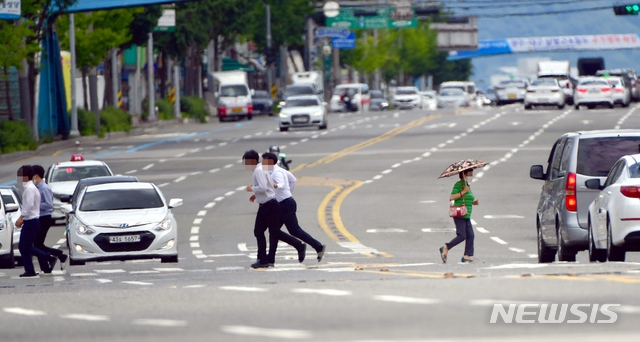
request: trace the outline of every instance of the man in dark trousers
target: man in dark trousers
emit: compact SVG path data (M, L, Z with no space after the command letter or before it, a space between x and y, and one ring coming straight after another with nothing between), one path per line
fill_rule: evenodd
M254 235L257 239L258 253L257 252L258 261L250 266L253 268L266 268L275 264L275 256L279 239L293 246L297 249L300 263L304 261L306 249L306 244L303 243L280 230L279 213L278 203L275 197L273 182L268 174L259 163L259 155L255 150L245 152L243 158L246 170L253 171L253 185L247 186L246 191L255 193L250 198L251 202L257 201L259 205L254 227ZM266 246L265 231L269 229L269 254L266 253Z
M278 166L277 163L278 157L273 153L268 153L263 155L263 165L267 165L267 168L275 185L275 197L279 204L279 214L280 222L286 226L290 234L306 243L316 250L318 262L322 261L326 247L303 230L299 225L296 213L297 209L297 204L292 196L292 192L295 186L296 180L295 176L290 172Z
M45 240L49 230L53 223L53 220L51 216L53 209L53 193L51 189L44 180L44 168L39 165L34 165L33 169L35 173L33 180L37 187L41 196L40 207L40 229L35 239L34 246L38 249L55 256L60 260L61 268L63 268L68 256L58 249L50 248L44 245ZM51 273L41 266L46 264L46 260L39 256L38 258L42 271L46 273Z
M22 181L24 191L21 215L16 222L16 227L21 227L21 232L19 246L25 271L20 277L33 277L39 275L35 272L33 264L32 255L41 258L45 261L41 267L46 273L50 273L58 259L50 254L34 247L34 242L40 228L40 224L39 220L40 214L40 194L33 181L34 171L31 165L24 165L18 171L18 181Z

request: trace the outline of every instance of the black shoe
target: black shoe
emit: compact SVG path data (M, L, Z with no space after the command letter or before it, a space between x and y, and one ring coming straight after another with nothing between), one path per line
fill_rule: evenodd
M298 250L298 254L299 258L298 259L301 264L304 260L306 255L306 249L307 245L303 243L301 249Z
M58 256L59 260L60 260L60 264L61 270L64 270L68 256L66 254L62 254Z
M268 263L268 267L273 267L271 268L275 267L275 264L274 263Z
M41 265L41 268L44 273L49 274L50 274L58 261L58 258L52 255L48 259L48 267L42 267L46 265Z
M33 277L38 276L38 273L35 272L29 273L26 272L22 274L21 273L19 277Z
M269 264L267 263L262 263L258 261L258 262L255 263L251 265L251 268L257 269L258 268L268 268L269 266Z
M317 257L318 262L321 262L323 258L326 249L326 245L322 245L322 246L321 250L317 252L318 256Z

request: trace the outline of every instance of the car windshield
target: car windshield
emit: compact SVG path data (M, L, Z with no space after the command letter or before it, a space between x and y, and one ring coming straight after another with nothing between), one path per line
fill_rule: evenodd
M224 86L225 85L221 86L221 91L220 96L228 97L237 96L247 96L248 94L248 90L246 86L242 85L232 85Z
M458 89L463 92L467 91L466 90L463 86L449 86L441 88L441 92L447 89Z
M383 99L384 97L382 93L383 92L377 91L371 91L370 94L371 99Z
M251 97L256 98L269 98L269 95L267 91L255 91L253 96Z
M110 180L108 181L100 180L100 182L86 182L82 181L78 183L74 192L73 197L76 198L86 187L96 185L112 183L123 183L136 182L139 180L135 179L120 179L116 180Z
M464 93L461 89L457 88L445 88L440 91L440 95L443 96L460 96L464 94Z
M342 94L350 91L357 95L358 91L358 88L356 87L336 87L334 93L334 95L340 95Z
M1 196L2 200L6 206L6 204L15 204L15 202L13 198L13 196L6 194L2 194Z
M313 99L291 99L287 101L286 106L287 108L296 107L298 107L319 106L319 104L317 100Z
M581 80L579 84L580 85L609 85L607 82L607 81L600 79L589 79L585 80Z
M101 165L94 165L96 166L64 167L59 167L53 170L52 176L49 182L53 183L54 182L77 181L87 178L106 176L111 176L110 172L105 166Z
M304 95L315 94L312 87L310 86L297 86L293 87L289 86L290 87L286 87L284 94L286 96L300 95Z
M95 191L86 193L83 198L80 207L80 211L97 211L120 210L145 209L158 208L163 207L164 204L155 189L120 189L116 190L111 190Z
M397 95L410 95L417 94L417 92L415 89L409 88L398 88L396 92Z
M623 156L638 153L640 144L640 137L610 137L608 138L598 138L580 139L578 151L577 172L579 174L596 177L606 177L614 164Z
M543 78L541 79L537 79L531 83L533 84L531 85L538 86L552 86L557 85L557 81L555 79L551 78Z

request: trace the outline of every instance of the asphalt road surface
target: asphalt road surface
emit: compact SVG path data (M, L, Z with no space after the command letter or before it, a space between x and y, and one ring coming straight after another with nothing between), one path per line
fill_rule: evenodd
M159 260L89 263L29 279L20 279L21 268L0 270L0 341L279 341L442 341L475 340L498 341L599 340L637 341L640 331L640 253L628 253L625 263L589 263L587 252L580 252L576 263L537 264L535 213L543 182L529 179L529 167L546 163L552 143L566 131L640 127L640 110L636 104L628 108L581 110L571 108L524 111L521 104L496 108L471 108L466 110L400 111L330 114L328 130L298 129L280 133L274 117L260 116L251 121L181 125L136 136L84 145L31 159L0 164L0 185L14 181L17 168L23 163L48 165L69 159L75 153L105 161L116 174L132 175L160 186L166 198L183 198L186 204L173 210L179 226L179 264L161 264ZM295 250L286 245L279 247L275 268L253 270L248 266L257 259L253 225L257 208L244 188L251 183L251 172L245 170L240 158L246 150L266 151L274 143L283 148L299 181L294 193L301 227L328 247L324 260L318 264L315 251L308 247L306 260L300 265ZM447 216L449 195L456 178L436 179L453 161L470 157L491 163L476 171L472 187L479 204L472 213L476 236L474 264L461 264L462 244L450 251L448 264L442 263L437 249L455 236L453 221ZM576 314L557 324L490 322L495 304L531 304L528 319L535 319L543 304L585 304L586 323L568 323ZM51 228L46 244L66 247L63 225ZM614 323L596 323L610 318L596 307L613 303Z

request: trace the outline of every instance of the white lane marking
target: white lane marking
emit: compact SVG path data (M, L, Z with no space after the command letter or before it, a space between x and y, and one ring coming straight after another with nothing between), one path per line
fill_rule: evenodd
M7 308L3 308L4 312L16 314L28 316L38 316L45 315L47 314L43 311L27 309L15 307L9 307Z
M359 242L337 242L341 247L349 249L354 252L360 253L373 254L380 254L380 252L376 249L369 247L366 246Z
M227 164L229 165L225 165L224 168L226 169L230 168L234 166L234 164Z
M95 273L72 273L74 274L69 274L73 277L77 277L92 276L96 276L99 274Z
M476 226L474 225L477 225L477 222L473 219L470 219L470 223L471 221L472 225Z
M219 143L219 146L223 146L227 145L227 142L223 142Z
M292 289L291 291L295 293L308 294L317 294L331 296L347 296L352 294L352 292L350 291L341 290L329 289L315 289L303 288L299 288L297 289Z
M612 307L611 310L614 311L622 313L631 314L639 314L640 312L640 306L633 306L627 305L623 305L619 307Z
M113 281L109 279L99 278L94 280L98 281L100 283L110 283Z
M486 234L490 233L489 231L484 228L480 227L477 227L476 230L481 233Z
M363 182L364 184L368 184L373 182L373 180L368 180Z
M201 171L198 171L190 173L191 176L195 176L204 173Z
M503 240L498 237L497 237L493 236L495 237L491 237L489 238L497 243L504 245L508 244L507 242Z
M237 191L241 191L246 190L246 186L240 186L235 189Z
M192 254L197 255L203 255L203 251L201 250L194 250L193 249Z
M153 167L154 167L155 164L151 163L153 164L149 164L144 167L143 166L143 170L147 170Z
M523 249L512 247L507 248L512 251L520 253L524 253L526 251Z
M434 233L442 233L455 232L456 229L454 228L423 228L422 230L423 232Z
M269 290L265 288L253 287L232 286L222 286L218 289L229 291L251 292L265 292Z
M242 138L244 139L249 139L253 136L251 135L247 135Z
M137 172L139 170L132 170L125 172L125 174L132 174Z
M66 279L62 276L54 276L54 282L65 281Z
M528 257L531 258L538 258L538 255L536 254L528 254Z
M309 141L309 139L307 138L305 138L299 141L302 143Z
M244 267L219 267L215 269L218 271L222 271L239 270L244 270Z
M431 152L426 152L422 154L422 157L426 157L425 158L430 156L431 154Z
M408 231L404 229L394 228L386 228L384 229L367 229L366 232L369 233L401 233L406 232Z
M130 271L129 274L152 274L161 273L158 271L148 270L144 270L142 271Z
M381 173L385 175L390 173L393 171L390 169L388 169L381 172Z
M476 306L493 306L496 304L507 304L505 305L512 304L519 304L523 303L532 304L539 304L543 302L531 301L511 300L507 300L485 299L477 299L475 300L471 300L469 301L469 305Z
M402 165L401 163L397 163L391 166L392 168L396 168Z
M122 281L121 283L129 284L134 285L144 286L153 285L153 283L144 282L138 281Z
M224 194L226 196L230 196L236 193L234 192L236 191L230 191Z
M216 169L212 169L208 172L210 173L214 173L219 171L221 169L218 168L214 168Z
M163 327L183 327L187 326L187 322L180 320L158 319L137 319L132 322L132 324L137 325L145 325Z
M302 330L278 329L272 329L244 326L235 325L233 326L222 326L221 329L224 332L230 334L246 336L258 336L293 340L298 339L307 339L312 337L311 332Z
M184 156L187 154L185 153L181 153L177 155L176 154L175 158L179 158Z
M166 162L166 159L161 159L157 162L162 163Z
M384 176L380 175L377 175L373 177L374 180L378 180L382 178Z
M200 246L199 242L190 242L190 247L193 248L200 248Z
M182 287L184 288L203 288L207 286L200 284L196 284L198 285L188 285Z
M406 297L402 296L388 295L377 295L373 297L374 300L400 303L423 304L435 304L441 302L439 299L423 298Z
M436 203L436 201L434 200L425 200L423 201L418 202L420 203L427 204Z
M157 186L161 188L166 186L170 184L168 183L164 183Z
M209 256L214 258L223 257L229 257L242 256L246 256L246 254L211 254L213 255L209 255Z
M64 314L66 315L61 315L62 318L79 320L92 321L109 321L110 317L109 316L99 315L79 314Z
M100 270L94 270L94 272L101 273L109 273L107 274L116 273L125 273L127 272L123 269L104 269Z
M206 216L207 212L206 210L202 210L198 212L197 215L198 216Z
M216 198L215 197L214 201L221 201L225 198L221 196Z
M214 207L215 206L215 202L210 202L204 206L204 208L209 209Z
M199 236L197 235L194 235L190 236L189 242L190 241L197 241L199 240Z
M56 243L60 245L65 243L66 241L66 239L62 239L58 240L59 241Z
M191 229L191 234L199 234L199 230L200 228L196 226L193 226Z
M215 148L215 146L214 145L210 145L210 146L205 147L205 150L210 150Z
M159 271L164 272L178 272L185 271L181 268L171 268L167 267L165 268L155 268L153 269Z
M180 182L186 179L188 177L184 176L182 176L174 180L175 184L176 183Z
M524 219L524 216L514 215L485 215L484 218L489 219Z
M492 266L484 268L485 269L508 269L527 268L541 268L549 266L551 264L506 264L504 265Z
M245 252L249 252L249 248L248 250L246 243L238 243L237 247L238 247L239 250Z
M201 221L204 219L200 218L196 218L196 220L195 218L193 222L194 226L195 224L199 224L203 222Z

